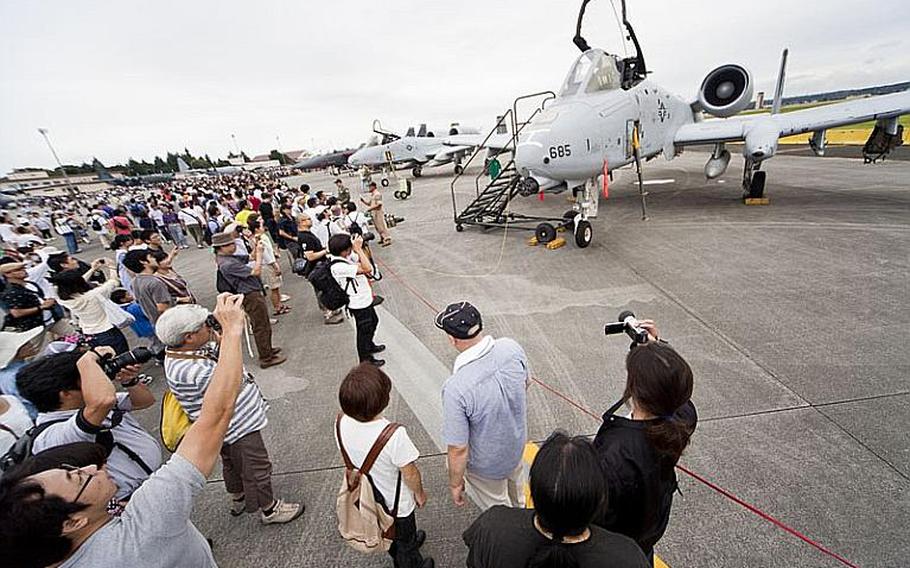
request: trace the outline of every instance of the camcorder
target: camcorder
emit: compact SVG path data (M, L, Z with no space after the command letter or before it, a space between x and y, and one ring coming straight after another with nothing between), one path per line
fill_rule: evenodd
M145 347L138 347L116 356L110 355L101 356L99 364L107 376L113 381L117 374L125 367L131 365L140 365L146 363L154 356L151 350Z
M633 312L626 310L620 313L616 322L606 324L604 330L605 335L613 335L625 333L633 340L633 345L649 343L649 332L641 327Z

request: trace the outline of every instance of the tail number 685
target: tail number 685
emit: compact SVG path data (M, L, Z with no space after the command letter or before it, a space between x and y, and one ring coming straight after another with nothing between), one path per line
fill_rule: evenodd
M562 144L564 145L550 146L548 149L549 158L553 159L571 156L571 149L570 144Z

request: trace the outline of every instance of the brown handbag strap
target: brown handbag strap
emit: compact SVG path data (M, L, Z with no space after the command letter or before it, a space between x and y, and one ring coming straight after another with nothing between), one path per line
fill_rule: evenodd
M358 469L354 465L346 451L341 437L340 424L342 413L338 413L336 420L336 434L339 446L346 468L350 470L357 469L361 475L368 475L374 463L383 449L397 429L401 426L399 423L390 423L385 427L376 440L369 451L362 465Z
M389 423L384 429L374 443L366 457L363 464L360 469L362 475L368 475L375 461L378 457L382 450L395 432L401 425L398 423Z
M356 469L355 468L347 453L341 438L340 423L342 417L342 413L338 412L336 419L336 435L343 460L347 469L350 470Z

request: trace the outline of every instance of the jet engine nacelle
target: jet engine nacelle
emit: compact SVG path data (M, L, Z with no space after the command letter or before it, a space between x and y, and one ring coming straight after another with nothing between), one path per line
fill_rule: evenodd
M466 134L481 134L480 128L468 126L463 126L458 124L454 124L450 126L448 134L451 136Z
M748 70L738 65L728 64L719 67L710 72L703 81L698 94L698 102L700 109L716 117L724 118L732 116L746 109L752 101L753 89L753 83L751 75Z

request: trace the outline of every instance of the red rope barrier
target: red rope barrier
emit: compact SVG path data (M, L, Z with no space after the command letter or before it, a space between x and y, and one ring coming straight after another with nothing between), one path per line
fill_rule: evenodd
M858 568L857 565L815 541L766 512L747 502L725 489L681 465L676 465L678 470L723 496L823 553L851 568ZM589 416L596 420L601 420L601 416L595 413L553 387L545 383L532 375L531 380L547 391ZM440 311L418 291L409 285L401 276L385 263L377 259L377 262L435 314Z

